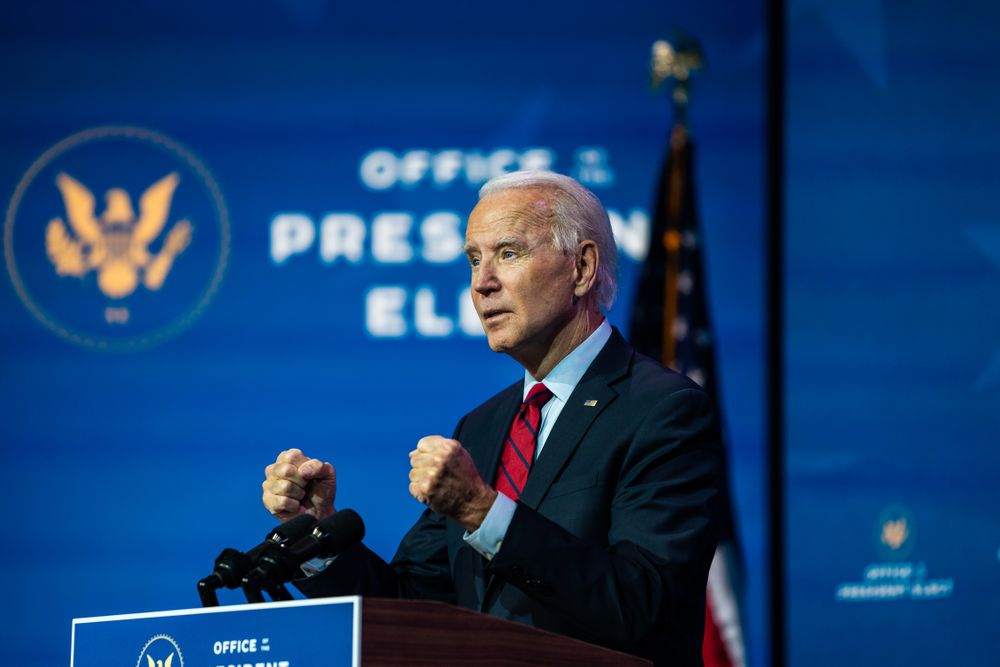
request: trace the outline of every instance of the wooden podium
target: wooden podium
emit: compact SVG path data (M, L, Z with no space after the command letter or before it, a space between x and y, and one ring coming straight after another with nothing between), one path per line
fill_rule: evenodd
M403 665L426 667L445 665L536 666L632 666L651 665L650 661L574 639L438 602L411 601L365 598L362 605L361 655L364 667L396 667Z
M510 666L648 666L651 662L581 641L438 602L392 600L348 597L238 605L73 619L70 667L102 667L106 665L244 667L353 667L469 665Z

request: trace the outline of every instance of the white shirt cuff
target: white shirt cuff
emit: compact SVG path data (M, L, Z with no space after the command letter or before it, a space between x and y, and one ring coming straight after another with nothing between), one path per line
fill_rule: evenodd
M465 532L463 540L490 561L499 551L517 506L516 502L501 492L498 495L479 528L471 533Z
M325 570L336 558L313 558L301 564L300 569L307 577L318 574Z

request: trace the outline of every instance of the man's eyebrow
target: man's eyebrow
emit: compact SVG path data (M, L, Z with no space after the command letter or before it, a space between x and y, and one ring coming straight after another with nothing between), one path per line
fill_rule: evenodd
M526 247L524 240L516 237L505 237L500 239L494 244L493 249L497 249L509 247L514 247L521 248Z
M528 247L524 240L516 237L503 237L495 242L490 249L495 250L512 247L520 249ZM479 246L471 243L466 243L464 247L464 251L466 255L470 255L479 251Z

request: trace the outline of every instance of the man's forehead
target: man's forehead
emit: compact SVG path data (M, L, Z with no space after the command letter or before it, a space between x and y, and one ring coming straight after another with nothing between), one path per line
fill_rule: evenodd
M534 188L501 192L482 199L470 215L466 232L466 239L471 245L476 242L487 243L499 237L521 236L525 237L545 232L551 223L551 203L545 191Z
M494 205L502 207L519 209L528 215L548 215L552 208L552 203L555 192L549 188L541 187L525 187L506 190L489 195L482 200L479 204Z
M495 248L503 245L518 244L529 244L535 239L545 234L545 226L526 217L513 214L502 218L495 218L484 224L476 224L471 221L466 231L466 249Z

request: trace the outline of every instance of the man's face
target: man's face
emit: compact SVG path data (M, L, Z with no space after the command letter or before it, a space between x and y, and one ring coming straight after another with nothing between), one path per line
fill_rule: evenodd
M544 356L558 333L571 321L576 309L573 302L575 269L574 256L558 250L554 245L550 223L550 195L544 189L527 188L502 191L481 200L469 216L466 235L466 250L472 270L471 282L473 303L486 331L491 350L510 354L518 360Z

